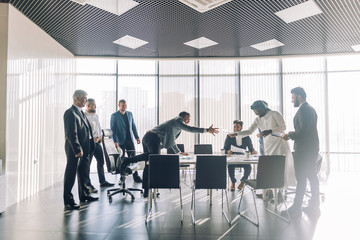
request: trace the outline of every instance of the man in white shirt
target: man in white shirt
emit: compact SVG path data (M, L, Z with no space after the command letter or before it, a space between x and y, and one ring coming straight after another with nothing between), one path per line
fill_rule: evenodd
M99 182L101 187L109 187L115 185L106 181L104 171L104 160L103 151L101 146L102 138L102 131L98 115L96 113L96 104L95 99L89 98L86 105L86 110L85 114L89 120L93 133L94 140L95 144L93 154L90 155L90 161L88 167L88 173L87 178L85 183L90 192L95 193L98 191L91 183L89 175L90 171L90 167L93 156L95 156L97 163L97 169Z

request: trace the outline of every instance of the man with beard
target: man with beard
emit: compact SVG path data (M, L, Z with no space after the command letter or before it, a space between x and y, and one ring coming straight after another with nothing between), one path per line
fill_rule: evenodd
M296 178L297 180L296 193L293 205L289 209L290 217L295 218L301 216L302 210L310 216L318 217L320 214L319 204L320 206L319 195L319 183L316 170L316 162L319 152L319 141L317 127L317 115L315 110L306 102L306 93L302 87L297 87L291 90L294 107L299 107L299 108L293 120L295 131L282 135L283 140L287 140L291 139L294 140L294 163ZM311 200L309 206L302 209L303 200L306 189L306 180L309 179L311 190Z
M109 187L115 185L106 181L104 171L104 160L103 151L101 146L102 138L102 131L98 115L96 113L96 104L95 99L89 98L87 102L85 115L86 115L90 123L91 127L93 131L93 135L95 144L93 154L90 155L87 178L85 183L90 192L95 193L98 191L91 183L89 175L90 171L90 167L93 156L95 156L97 163L97 170L100 187Z

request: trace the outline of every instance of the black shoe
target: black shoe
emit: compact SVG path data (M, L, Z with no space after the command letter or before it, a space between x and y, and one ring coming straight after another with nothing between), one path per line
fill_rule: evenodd
M80 208L81 207L77 204L75 203L71 203L69 204L65 204L65 209L68 210L76 210Z
M320 217L321 213L320 208L318 207L314 207L310 205L311 206L309 206L302 208L303 212L307 214L310 218L316 218L316 219Z
M89 196L85 197L85 200L81 202L90 202L97 201L100 199L97 197L96 197Z
M89 188L88 189L90 193L97 193L98 191L93 185L89 185L85 187Z
M146 198L147 198L149 193L148 189L144 189L143 197Z
M107 182L108 181L106 181L102 183L101 182L100 187L110 187L115 185L115 184Z
M141 177L137 174L133 174L133 176L134 182L138 183L142 183L142 181Z

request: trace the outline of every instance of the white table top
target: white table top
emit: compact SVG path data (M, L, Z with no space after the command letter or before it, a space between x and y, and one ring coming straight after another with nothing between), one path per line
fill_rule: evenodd
M245 164L257 164L258 162L259 156L255 155L250 155L249 159L244 156L246 155L230 155L232 156L227 156L227 161L228 165ZM190 155L186 156L180 155L180 164L195 164L196 162L196 155Z

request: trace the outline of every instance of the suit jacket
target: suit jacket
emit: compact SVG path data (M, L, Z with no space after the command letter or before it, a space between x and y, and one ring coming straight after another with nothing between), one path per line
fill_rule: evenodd
M124 145L126 141L126 125L122 115L119 110L111 115L111 129L113 133L113 138L114 142L116 142L120 145ZM135 142L134 141L133 137L134 135L137 140L139 138L136 126L133 117L132 113L128 111L126 111L128 119L130 131L131 141Z
M306 153L315 153L319 152L319 141L317 127L317 115L315 109L306 102L304 102L300 107L295 115L293 120L295 132L288 136L294 141L294 148L295 152Z
M202 133L206 130L203 128L201 128L189 126L184 123L184 119L180 116L178 116L159 125L155 127L152 131L156 133L159 137L163 148L169 149L170 147L175 153L179 153L180 151L176 144L175 140L177 139L180 134L182 129L183 130L189 132L198 133Z
M94 149L94 144L92 132L90 124L86 116L82 116L81 112L73 105L73 106L66 110L63 117L64 121L65 139L65 151L68 158L75 158L75 154L82 152L84 157L89 157L91 149Z
M242 142L241 146L237 145L236 138L232 138L228 136L227 136L225 140L224 147L226 155L231 148L231 144L232 145L236 147L244 149L248 148L249 151L252 152L254 151L253 145L251 140L249 136L242 138Z

